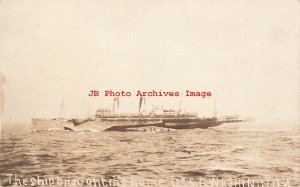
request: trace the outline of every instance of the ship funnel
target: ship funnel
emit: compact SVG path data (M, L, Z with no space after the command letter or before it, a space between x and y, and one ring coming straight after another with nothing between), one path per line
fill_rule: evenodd
M141 96L140 98L139 105L139 113L140 115L141 108L144 102L144 106L145 104L145 98Z
M115 115L115 113L119 114L119 97L114 97L113 102L113 107L112 111Z

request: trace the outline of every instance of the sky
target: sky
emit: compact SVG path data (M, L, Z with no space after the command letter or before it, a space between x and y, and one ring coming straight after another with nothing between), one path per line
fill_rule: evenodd
M64 101L63 118L86 117L93 114L97 108L111 108L113 97L88 97L89 90L125 90L134 93L138 90L147 91L155 90L184 92L186 90L212 92L212 96L207 98L195 97L182 97L181 108L192 112L196 112L201 116L211 116L215 100L218 116L234 114L270 122L299 123L300 103L300 89L299 64L300 56L299 1L288 0L283 3L281 0L222 0L218 1L204 0L200 1L196 0L114 0L110 1L98 0L1 0L0 5L0 69L6 77L6 84L2 86L5 97L4 121L30 121L32 117L59 117L62 100ZM178 109L181 97L146 97L146 105L148 109L155 105L162 105L168 108ZM139 97L120 97L120 112L137 112Z

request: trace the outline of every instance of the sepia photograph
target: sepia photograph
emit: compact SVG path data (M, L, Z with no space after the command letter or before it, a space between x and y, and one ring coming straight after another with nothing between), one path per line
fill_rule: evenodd
M0 187L16 187L20 186L87 187L300 187L300 0L103 0L0 0Z

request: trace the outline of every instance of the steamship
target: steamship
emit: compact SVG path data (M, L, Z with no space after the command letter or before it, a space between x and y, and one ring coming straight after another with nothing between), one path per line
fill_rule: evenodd
M65 130L72 131L124 131L135 131L143 129L151 128L170 129L195 129L197 128L204 129L217 126L223 123L234 122L240 122L239 116L228 116L225 118L218 118L214 116L205 118L206 117L199 118L197 114L193 113L185 112L179 109L178 111L171 109L166 109L162 107L153 107L151 112L147 113L141 112L141 108L145 101L145 97L140 97L139 108L139 112L136 114L119 114L118 110L119 108L119 98L115 96L112 110L103 108L97 110L95 115L93 118L81 119L69 119L59 118L47 119L33 118L32 123L33 131Z

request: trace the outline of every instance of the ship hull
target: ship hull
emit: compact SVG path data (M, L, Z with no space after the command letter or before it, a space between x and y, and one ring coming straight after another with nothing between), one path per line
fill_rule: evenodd
M216 118L195 119L176 119L169 118L171 119L162 119L157 121L157 123L147 123L149 124L142 123L138 123L134 125L116 125L109 128L104 131L130 131L142 129L146 129L148 127L152 127L164 129L179 129L177 130L184 129L195 129L197 128L202 129L206 129L210 127L214 127L220 125L221 123L222 122L218 122Z
M162 120L158 119L151 119L127 118L106 118L102 119L98 119L86 122L86 123L79 125L74 128L75 131L89 131L87 130L94 131L130 131L129 128L142 127L143 127L160 124L162 123Z
M193 129L197 128L204 129L208 129L206 128L217 126L221 124L222 123L218 122L216 118L203 118L201 119L170 119L164 120L164 125L165 123L166 128L177 129Z
M218 122L216 118L205 118L199 119L191 118L193 119L187 118L104 118L102 119L90 120L83 123L74 125L71 120L49 119L33 119L32 122L34 131L64 130L73 131L93 131L97 132L102 131L123 131L121 132L130 131L144 129L148 127L152 127L170 129L194 129L198 128L205 129L211 127L217 126L221 124L221 122Z

